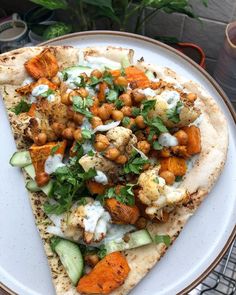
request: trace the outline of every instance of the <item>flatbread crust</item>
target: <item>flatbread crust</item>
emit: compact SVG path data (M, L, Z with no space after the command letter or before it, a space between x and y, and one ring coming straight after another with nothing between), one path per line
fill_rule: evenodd
M178 236L182 228L189 218L196 210L207 195L218 178L224 166L226 160L228 144L228 132L226 119L217 104L203 88L195 82L186 80L168 68L162 68L147 64L139 61L138 66L155 72L157 77L165 80L166 78L173 79L187 90L197 93L199 97L198 102L202 112L202 119L198 125L201 130L202 150L201 154L195 162L193 167L187 174L181 186L186 187L191 194L191 202L186 206L179 206L175 211L171 213L168 222L164 224L149 224L148 229L152 234L170 235L172 243ZM41 52L42 47L35 47L31 48L24 48L6 53L0 56L0 88L9 117L9 119L17 146L20 150L27 148L27 143L23 140L22 131L24 127L24 114L18 118L10 110L20 99L19 95L15 93L15 88L19 87L23 81L28 75L23 67L25 61ZM52 278L57 294L62 295L66 295L79 294L72 285L68 277L57 256L50 250L49 239L51 235L45 232L46 228L51 222L44 213L42 209L42 205L45 200L43 193L29 193L31 203L37 227L41 236L52 274ZM131 269L128 277L123 285L112 293L114 295L120 295L127 294L148 272L164 254L167 249L164 244L156 245L152 244L140 248L124 251ZM97 48L88 48L84 50L85 56L102 56L110 59L114 61L120 61L123 56L128 54L130 61L133 56L133 51L121 48L105 47L99 47ZM78 63L79 56L77 48L67 46L57 47L49 47L55 52L60 68L67 67Z

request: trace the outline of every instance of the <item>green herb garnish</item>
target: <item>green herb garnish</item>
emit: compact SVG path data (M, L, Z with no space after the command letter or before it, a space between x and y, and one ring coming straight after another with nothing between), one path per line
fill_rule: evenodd
M106 251L105 246L101 246L98 251L97 254L100 259L103 259L107 254L107 249Z
M88 118L92 118L93 116L91 112L87 109L93 105L93 100L92 98L88 96L87 98L83 98L79 96L74 96L73 99L73 110L76 112L78 112L84 115Z
M30 104L23 99L21 99L21 100L16 106L11 109L11 111L15 113L16 115L20 115L18 114L23 113L28 112L31 106L31 104Z
M130 118L128 117L124 117L122 120L122 125L126 127L127 126L130 124Z
M57 144L57 145L51 148L50 155L53 156L54 156L56 152L57 152L61 145L59 144Z
M115 102L117 100L118 96L118 95L117 91L113 90L110 90L107 96L106 95L106 100L109 102Z
M163 148L163 146L159 144L159 142L158 141L154 141L152 145L154 150L162 150Z
M82 135L83 139L91 139L93 135L93 132L90 130L85 128L81 130Z
M40 96L46 98L50 95L55 93L52 89L48 89L48 90L40 94Z
M135 118L136 117L139 115L140 115L141 111L140 108L136 107L132 107L132 114Z
M181 109L183 105L184 104L180 101L178 101L175 107L171 108L172 109L167 110L166 114L168 119L174 123L176 124L180 122L180 118L179 116Z
M130 158L128 162L124 165L123 172L126 174L130 173L139 174L143 170L143 166L148 163L149 163L149 160L147 159L142 158L139 153L135 152L134 152L133 156Z

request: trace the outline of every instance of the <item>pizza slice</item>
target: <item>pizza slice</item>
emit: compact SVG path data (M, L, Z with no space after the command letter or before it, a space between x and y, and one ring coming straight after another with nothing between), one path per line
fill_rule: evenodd
M10 164L23 170L37 227L40 233L51 270L53 283L57 294L127 294L148 272L164 254L177 237L187 221L195 212L219 177L226 160L228 144L228 133L226 120L216 103L201 86L180 76L170 69L148 64L143 59L134 63L132 49L109 47L86 48L82 49L65 46L24 48L0 55L0 88L18 150L10 160Z

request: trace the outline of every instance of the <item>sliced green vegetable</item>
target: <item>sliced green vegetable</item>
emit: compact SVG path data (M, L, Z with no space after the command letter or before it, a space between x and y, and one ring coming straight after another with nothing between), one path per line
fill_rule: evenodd
M155 77L152 71L148 70L145 72L145 75L149 78L147 79L151 80L155 79Z
M26 166L32 163L31 156L30 158L30 153L27 151L21 151L19 152L15 152L12 156L9 162L10 162L11 165L15 167L19 167L21 168Z
M73 67L66 68L66 69L62 71L63 77L65 76L69 77L70 76L77 76L79 77L82 73L86 73L87 75L91 75L90 74L93 70L92 68L85 66L71 66Z
M75 287L83 272L84 264L82 255L80 249L78 245L70 241L58 238L55 238L51 239L51 246L53 250L57 253L60 259L60 260L73 284L74 286L75 284Z
M155 237L154 235L153 242L155 242L157 244L164 243L168 248L169 244L170 246L171 240L169 235L156 235Z
M34 180L35 176L35 170L33 164L31 164L29 165L24 167L25 172ZM52 180L51 182L50 180L49 183L42 187L40 187L40 191L41 190L48 196L50 195L52 190L53 184Z
M28 190L31 192L37 192L42 190L40 189L42 188L38 187L37 183L33 180L29 180L26 184L27 191Z
M118 241L120 242L114 241L110 241L104 245L105 250L106 248L107 253L109 253L117 251L121 251L135 248L149 244L150 244L153 242L151 237L148 231L144 229L126 235L128 242L123 241L125 240Z

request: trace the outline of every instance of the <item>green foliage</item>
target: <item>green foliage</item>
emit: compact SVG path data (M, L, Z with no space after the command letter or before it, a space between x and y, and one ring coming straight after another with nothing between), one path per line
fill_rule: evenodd
M124 31L128 29L128 24L132 16L137 15L137 20L135 26L134 32L138 33L144 24L150 21L156 14L160 10L161 10L167 13L172 13L177 12L182 13L190 17L196 18L189 0L141 0L133 4L133 1L125 0L72 0L69 4L68 0L30 0L30 1L52 10L59 9L67 10L70 15L71 20L74 24L73 30L87 30L95 28L95 20L105 16L110 22L110 29L112 29L118 25L120 30ZM51 25L47 30L48 30L47 34L45 33L47 39L64 34L68 33L69 29L69 24L67 29L64 28L50 29ZM208 0L199 0L199 5L203 5L207 7L208 3ZM144 18L143 13L146 7L151 7L154 9L146 11Z
M43 36L44 40L48 40L54 38L70 33L72 30L72 26L70 24L66 24L62 22L58 22L56 23L51 25L47 27L43 34Z
M180 118L179 116L181 109L183 105L184 104L180 101L178 101L175 107L171 108L172 109L167 110L166 115L167 113L167 118L171 121L176 124L180 122Z
M155 235L153 239L154 243L158 244L163 243L168 247L170 245L171 241L170 236L168 235Z
M133 154L133 155L129 160L124 166L123 171L126 174L131 173L138 174L138 176L143 169L143 166L148 163L149 163L149 160L147 159L142 158L139 153L135 151Z
M42 6L46 8L51 10L60 9L66 9L68 8L68 4L67 1L63 0L29 0L34 3Z
M78 112L84 115L88 118L92 118L93 115L92 114L89 110L88 108L93 105L93 99L89 97L88 97L85 99L84 99L79 96L75 96L74 98L73 96L73 110L76 112Z

